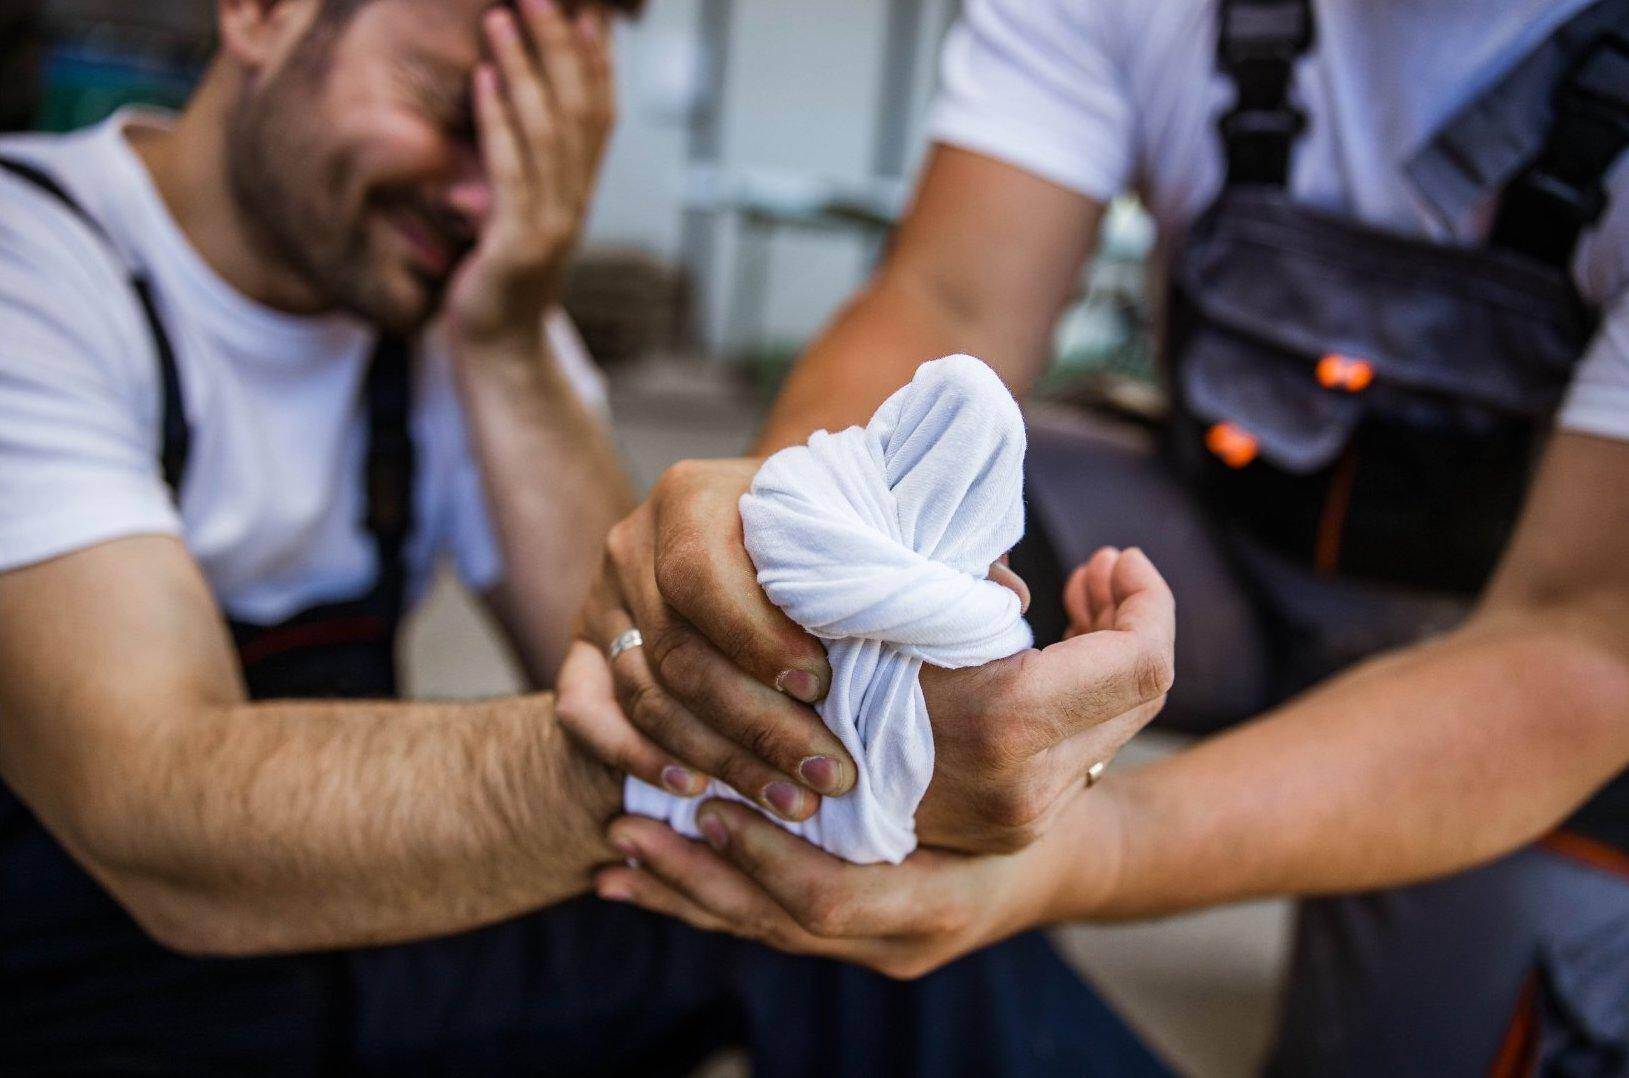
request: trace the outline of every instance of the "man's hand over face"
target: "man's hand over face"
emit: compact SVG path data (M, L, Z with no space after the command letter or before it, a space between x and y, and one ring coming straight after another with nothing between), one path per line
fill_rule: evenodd
M604 9L594 4L568 19L554 0L519 0L514 9L497 6L485 15L484 30L493 59L477 68L474 81L474 105L481 153L492 189L492 206L474 251L456 271L447 302L454 332L466 341L486 341L539 334L544 311L558 298L560 285L584 218L615 113L610 31Z

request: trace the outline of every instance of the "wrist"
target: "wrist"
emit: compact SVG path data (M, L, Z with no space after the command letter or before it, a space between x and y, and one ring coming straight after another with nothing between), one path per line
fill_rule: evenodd
M1125 779L1113 778L1078 793L1066 817L1038 845L1045 864L1035 890L1041 907L1040 918L1046 923L1100 919L1112 915L1127 862L1127 830L1128 810Z

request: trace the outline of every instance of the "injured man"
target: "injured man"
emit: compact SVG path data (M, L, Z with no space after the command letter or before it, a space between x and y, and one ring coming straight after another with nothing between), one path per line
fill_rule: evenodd
M838 960L780 953L590 895L594 871L623 859L607 838L634 773L630 801L683 824L701 774L630 751L631 769L593 759L559 720L622 720L603 651L574 643L572 620L597 578L603 537L632 501L600 408L601 388L557 300L613 117L612 16L639 5L541 0L224 0L217 7L220 48L181 114L126 110L80 133L0 139L0 1069L10 1073L421 1073L684 1074L721 1047L740 1046L766 1075L1125 1073L1156 1069L1149 1054L1037 936L982 951L930 982L906 984ZM866 431L834 435L768 469L748 508L766 580L796 617L833 638L844 682L818 723L809 671L730 688L724 711L780 715L819 735L786 773L749 763L704 771L789 820L809 821L819 792L841 793L811 826L857 860L899 860L915 842L1016 847L1022 837L1003 825L1054 763L1045 755L1060 713L1082 729L1141 705L1129 651L973 665L1025 644L1015 595L981 578L1017 532L1017 414L991 373L966 360L934 366ZM395 644L443 559L487 605L537 692L460 703L399 700ZM698 655L642 619L648 646L619 645L622 671L660 651L672 676ZM1036 742L1026 756L996 753L980 707ZM1169 654L1169 597L1149 634L1148 652ZM696 758L720 760L721 735L698 733ZM917 681L923 662L941 664L962 682ZM1157 594L1152 571L1139 562L1126 581ZM664 702L648 692L625 702L642 717ZM751 570L730 586L762 596Z

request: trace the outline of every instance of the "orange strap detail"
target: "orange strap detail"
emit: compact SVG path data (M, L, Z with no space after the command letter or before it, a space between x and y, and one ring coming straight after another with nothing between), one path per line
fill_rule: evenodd
M1368 388L1374 380L1373 365L1367 360L1331 353L1320 358L1315 370L1316 378L1324 388L1356 393Z
M1524 981L1514 1011L1488 1073L1489 1078L1527 1078L1533 1074L1537 1063L1537 1046L1538 974L1535 969Z
M1629 879L1629 853L1608 844L1566 830L1558 830L1545 837L1537 843L1540 848L1596 869Z
M1206 447L1229 467L1237 469L1245 467L1257 457L1259 450L1257 439L1246 430L1230 422L1221 422L1210 427L1205 436Z

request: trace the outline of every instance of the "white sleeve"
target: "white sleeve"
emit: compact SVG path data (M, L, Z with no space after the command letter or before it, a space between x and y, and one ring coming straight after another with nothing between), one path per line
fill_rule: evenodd
M446 530L448 548L459 576L466 587L477 593L485 592L500 582L503 572L502 554L495 533L485 487L461 406L455 404L448 412L448 442L457 447L458 460L451 479L450 514ZM593 363L573 324L562 310L550 312L544 326L556 361L586 406L609 422L607 394L604 379Z
M37 197L6 193L5 205L20 212L0 214L0 483L0 571L14 569L120 537L138 534L181 534L181 523L159 472L156 441L157 381L153 346L122 273L102 251L87 252L96 241L59 208Z
M1629 292L1607 310L1597 334L1576 371L1559 418L1559 426L1564 430L1629 441Z
M1111 23L1115 5L1107 0L1086 3L1063 0L970 0L965 14L947 39L941 63L941 87L929 122L930 137L939 142L991 156L1097 200L1107 200L1129 186L1135 162L1134 112L1124 78L1122 36Z

